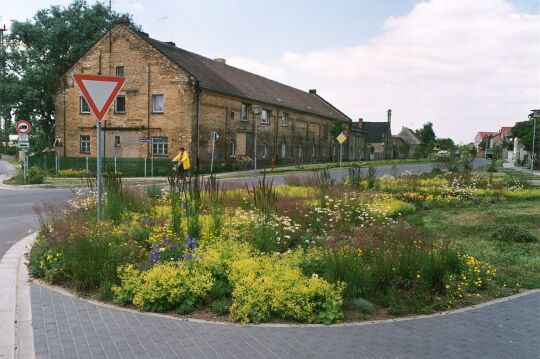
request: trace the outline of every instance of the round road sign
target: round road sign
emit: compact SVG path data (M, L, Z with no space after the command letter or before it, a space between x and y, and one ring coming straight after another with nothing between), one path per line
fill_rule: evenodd
M30 132L31 128L31 126L29 122L25 120L21 120L16 123L16 130L18 134L27 134Z

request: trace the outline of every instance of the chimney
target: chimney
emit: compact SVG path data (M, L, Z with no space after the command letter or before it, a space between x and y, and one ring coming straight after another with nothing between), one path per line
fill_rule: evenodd
M311 94L316 94L317 92L317 90L315 89L310 89L309 92Z
M166 42L165 43L172 46L176 46L176 44L174 42L170 41Z
M358 128L361 128L359 129L363 128L363 118L359 118L358 121Z
M226 60L223 58L215 58L214 61L219 63L226 64Z

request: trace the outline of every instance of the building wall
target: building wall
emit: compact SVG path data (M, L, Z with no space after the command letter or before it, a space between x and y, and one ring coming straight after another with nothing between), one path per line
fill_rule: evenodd
M190 151L193 166L197 165L198 154L201 168L209 167L212 150L211 132L216 131L220 137L215 144L214 166L226 168L252 168L255 136L257 143L257 160L259 168L283 164L338 160L339 146L329 133L334 120L251 101L248 121L241 121L241 107L245 100L205 91L198 92L193 79L186 73L124 25L116 25L75 64L63 78L56 97L56 136L64 138L64 156L97 156L95 117L91 114L80 113L80 92L72 77L74 73L115 75L116 66L124 66L125 85L120 94L126 97L126 114L115 113L113 104L104 121L104 157L143 157L150 156L151 147L138 139L154 136L168 137L168 158L174 157L182 144ZM164 113L151 112L151 98L153 94L164 94ZM257 107L271 111L270 124L263 124L253 111ZM80 152L80 137L84 135L90 136L90 153ZM344 145L344 159L348 158L349 146ZM288 124L283 123L284 112L289 114ZM362 146L362 139L355 139L355 146ZM348 123L343 123L348 135L350 131ZM197 122L197 107L200 113ZM117 135L120 141L118 146Z
M199 131L200 135L200 158L201 166L207 166L211 158L212 149L211 132L216 130L220 136L216 142L214 151L214 165L226 168L249 168L253 167L255 132L256 127L257 157L258 168L271 166L272 162L276 165L303 163L337 160L335 147L339 147L336 141L329 133L333 120L309 114L302 113L276 106L239 99L204 91L201 98ZM254 113L257 108L271 111L270 124L262 123L259 116ZM247 121L241 119L241 108L243 103L249 104L251 110ZM348 150L345 144L344 149L344 159L348 158ZM288 122L284 124L283 115L288 113ZM348 123L343 126L348 128Z
M97 153L96 120L93 114L80 114L80 92L72 77L74 73L116 75L116 66L124 66L125 85L119 95L126 97L126 114L115 114L113 103L102 124L104 131L104 157L145 157L149 155L150 147L147 143L138 143L140 138L152 136L168 136L169 156L173 156L182 144L191 150L192 144L192 127L194 118L196 98L194 88L188 75L136 35L124 25L117 25L85 54L67 73L63 78L56 97L56 136L64 138L64 156L90 156L95 157ZM164 113L152 113L152 95L164 94ZM89 153L80 153L80 135L90 135L91 149ZM120 136L120 146L115 146L115 136Z

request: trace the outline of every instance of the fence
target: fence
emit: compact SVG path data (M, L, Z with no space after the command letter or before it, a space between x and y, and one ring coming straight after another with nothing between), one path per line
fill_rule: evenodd
M166 176L170 171L173 164L170 159L154 158L154 160L143 158L102 158L103 170L111 170L121 174L126 177L139 177ZM59 157L59 170L74 169L79 169L86 170L91 173L95 174L97 170L97 159L94 157ZM36 166L40 167L48 171L52 172L56 171L56 158L55 154L40 154L29 157L29 168Z

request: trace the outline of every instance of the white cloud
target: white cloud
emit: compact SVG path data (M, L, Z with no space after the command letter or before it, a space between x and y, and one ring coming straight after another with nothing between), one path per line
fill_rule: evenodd
M393 108L393 127L396 132L402 125L417 128L427 121L432 121L437 135L470 142L478 130L494 131L503 125L511 125L526 118L529 109L540 107L540 16L521 13L512 5L502 0L433 0L419 4L406 16L388 18L384 23L381 34L364 44L340 49L323 49L306 53L286 52L278 64L261 64L245 58L230 59L231 63L263 75L303 88L318 88L318 92L355 119L361 117L369 121L384 120L386 109Z
M227 58L227 64L270 78L277 81L284 81L286 77L285 76L285 70L278 66L264 64L248 58L236 56Z

